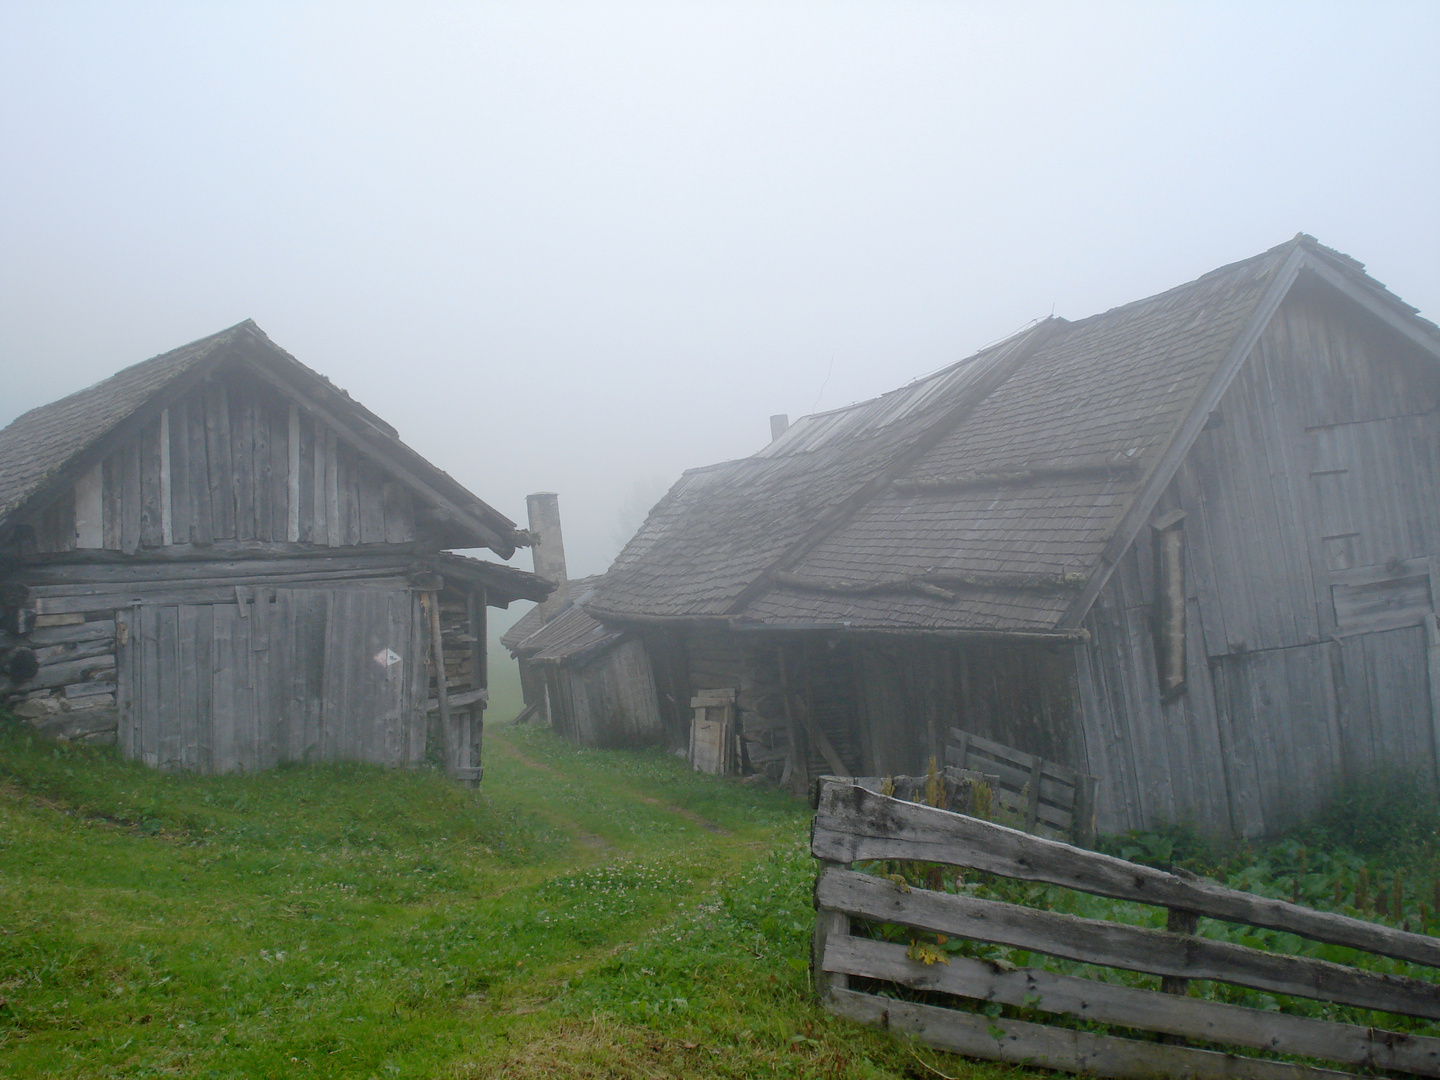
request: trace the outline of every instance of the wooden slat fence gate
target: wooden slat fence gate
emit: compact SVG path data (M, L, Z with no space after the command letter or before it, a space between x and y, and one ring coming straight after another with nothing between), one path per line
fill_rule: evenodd
M1278 1059L1281 1055L1361 1069L1440 1077L1440 1039L1185 996L1189 980L1214 980L1258 991L1440 1021L1440 984L1197 935L1198 917L1250 925L1415 964L1440 967L1440 939L1231 889L1190 875L1162 871L939 808L901 801L840 778L818 783L811 849L822 865L815 891L817 913L812 960L816 986L827 1009L838 1015L908 1035L935 1048L969 1056L1106 1077L1260 1078L1266 1080L1354 1076L1356 1072ZM850 865L894 860L937 864L1169 909L1165 931L909 885L904 878L855 871ZM943 942L939 935L1161 977L1160 991L1053 972L1038 966L1017 967L870 937L865 925L892 924ZM1029 1020L971 1010L978 1005L1024 1011ZM1096 1025L1114 1025L1140 1037L1095 1032Z
M1084 847L1093 846L1095 831L1095 795L1098 779L1060 764L1010 747L957 728L950 728L945 763L953 768L992 775L997 778L995 797L997 804L1027 831L1053 839L1070 840Z

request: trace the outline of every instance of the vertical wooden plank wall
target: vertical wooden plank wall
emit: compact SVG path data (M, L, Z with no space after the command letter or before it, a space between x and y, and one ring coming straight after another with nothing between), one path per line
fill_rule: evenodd
M117 683L114 688L120 750L155 767L221 772L262 770L286 761L359 760L385 765L417 764L425 757L425 649L414 622L412 593L402 586L336 589L240 587L233 603L143 604L116 613ZM387 661L387 649L400 659Z
M232 540L313 543L331 547L410 542L417 539L414 504L407 488L384 475L325 425L267 386L232 371L222 380L200 386L165 410L131 440L82 477L71 496L51 505L33 524L39 553L98 547L131 553L141 549Z
M1175 478L1170 502L1185 512L1187 683L1179 695L1162 701L1155 673L1144 535L1127 554L1086 621L1092 642L1076 651L1085 770L1101 776L1100 828L1115 831L1179 820L1248 837L1274 833L1319 808L1336 777L1346 771L1389 764L1437 775L1436 702L1440 686L1431 686L1427 626L1440 590L1427 569L1440 541L1440 373L1418 353L1334 300L1298 286L1268 327Z

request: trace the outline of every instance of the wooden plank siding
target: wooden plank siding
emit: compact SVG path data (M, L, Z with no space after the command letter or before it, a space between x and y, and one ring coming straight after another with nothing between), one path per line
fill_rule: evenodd
M0 431L0 543L6 554L0 592L0 644L22 657L0 673L0 706L47 736L93 744L117 743L121 754L157 767L207 772L254 771L290 761L341 759L396 765L436 761L459 780L478 781L484 699L485 604L544 599L551 586L526 572L455 554L453 549L485 546L505 560L527 538L508 520L406 446L388 424L279 349L249 322L128 368L77 394L32 411ZM429 639L415 609L421 595L440 597L453 644L440 671L441 687L457 679L465 688L454 698L462 739L429 741Z
M1183 512L1186 553L1186 683L1178 695L1162 696L1155 671L1152 620L1155 605L1147 531L1127 551L1084 622L1091 642L1076 649L1082 768L1104 778L1099 794L1099 826L1105 833L1184 820L1213 831L1254 837L1279 832L1319 808L1337 777L1354 770L1395 765L1437 777L1436 701L1440 688L1430 686L1430 637L1439 585L1430 576L1440 537L1440 373L1417 350L1310 288L1297 287L1273 318L1174 478L1165 504Z
M650 664L639 641L622 641L591 661L576 665L545 665L541 670L553 697L564 707L556 708L556 731L578 744L607 748L630 748L651 745L664 738L664 730Z
M121 654L121 752L155 767L213 772L254 771L293 761L356 760L385 765L418 764L426 755L424 708L411 670L417 663L423 673L423 647L417 657L412 594L406 590L239 588L234 603L137 606L121 620L130 629ZM386 664L375 658L390 648L401 660Z
M302 542L331 547L414 542L418 537L414 501L409 489L369 462L316 418L285 400L277 390L237 370L186 393L129 441L100 460L98 477L86 476L81 485L86 510L93 505L100 515L98 526L76 512L75 494L52 503L33 524L36 553L67 552L79 546L127 552L177 545L206 545L217 541Z

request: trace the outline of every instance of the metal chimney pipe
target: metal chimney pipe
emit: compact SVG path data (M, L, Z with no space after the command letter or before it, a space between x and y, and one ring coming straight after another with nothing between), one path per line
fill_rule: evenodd
M562 586L567 580L566 563L558 504L558 494L551 492L541 492L527 495L529 531L537 537L532 549L533 567L535 573Z
M788 429L789 423L787 414L775 414L770 417L770 426L772 442L777 439Z

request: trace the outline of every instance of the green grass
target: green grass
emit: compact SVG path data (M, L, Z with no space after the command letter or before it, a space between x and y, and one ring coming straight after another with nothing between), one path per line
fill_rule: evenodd
M807 963L812 867L806 848L807 808L785 796L693 773L667 755L574 750L541 729L490 729L483 790L464 791L430 771L387 771L354 765L286 768L253 776L202 777L156 773L102 751L56 745L0 720L0 1075L39 1077L621 1077L807 1077L1010 1076L1013 1072L918 1050L826 1016L810 1000Z
M487 714L492 722L507 723L520 713L524 706L522 695L518 665L496 639L490 642L487 662L489 699Z

